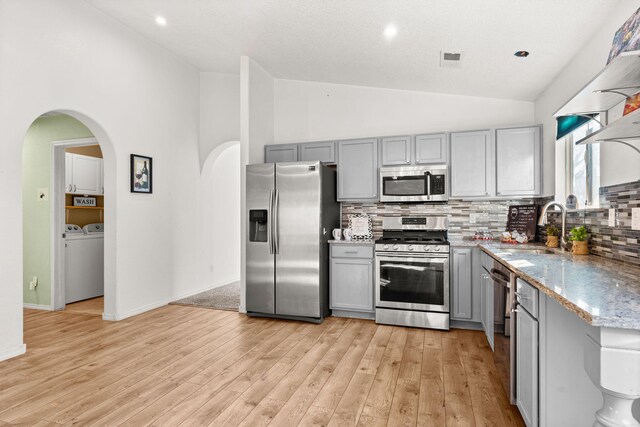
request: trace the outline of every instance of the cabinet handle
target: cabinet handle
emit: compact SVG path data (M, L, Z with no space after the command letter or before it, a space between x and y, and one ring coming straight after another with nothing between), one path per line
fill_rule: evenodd
M517 297L524 299L529 299L529 296L528 295L515 291L517 292L514 292Z
M490 277L490 275L486 274L482 274L482 277L485 279L489 279Z
M345 254L356 254L359 252L355 251L345 251Z

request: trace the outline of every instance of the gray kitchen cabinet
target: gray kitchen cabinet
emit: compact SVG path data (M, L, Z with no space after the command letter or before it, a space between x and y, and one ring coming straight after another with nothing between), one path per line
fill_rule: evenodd
M448 157L448 147L447 134L443 133L439 133L437 134L425 134L415 136L415 147L414 160L415 164L447 163Z
M494 350L494 293L493 282L490 277L489 272L482 266L482 274L480 279L481 289L481 322L487 339L492 350Z
M411 154L412 140L411 136L397 136L395 137L385 137L381 138L381 154L382 160L381 162L383 166L402 165L407 165L411 164Z
M337 190L337 201L353 201L357 202L377 200L378 194L378 146L376 138L338 141Z
M332 244L331 249L330 274L330 307L335 314L356 317L363 317L372 318L374 311L374 278L373 245L341 244Z
M451 133L450 141L451 197L489 197L495 195L495 189L494 142L490 130L483 131Z
M472 260L473 248L454 248L451 250L450 299L450 318L454 320L463 320L468 321L473 320L473 297L472 274Z
M265 145L265 163L290 162L294 162L298 161L298 152L299 148L298 144L276 144L272 145Z
M539 355L538 351L539 329L538 320L531 315L524 307L519 306L516 313L516 402L519 410L525 423L528 427L537 427L539 410L538 403L539 371Z
M332 164L336 162L336 145L335 141L329 141L327 142L319 142L303 143L299 144L299 160L304 161L319 161Z
M496 196L535 196L541 194L541 130L540 126L527 127L496 130Z

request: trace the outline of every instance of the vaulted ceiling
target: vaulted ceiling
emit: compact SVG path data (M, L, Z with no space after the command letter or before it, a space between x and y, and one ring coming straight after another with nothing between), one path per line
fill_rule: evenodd
M276 78L303 80L525 100L533 100L586 42L620 0L307 0L85 0L203 71L238 73L240 56L248 54ZM462 64L458 69L440 67L440 51L463 51ZM382 35L389 23L397 27L397 35L390 41ZM528 58L516 58L513 53L524 49L531 53ZM167 25L163 27L156 24L156 16L166 17Z

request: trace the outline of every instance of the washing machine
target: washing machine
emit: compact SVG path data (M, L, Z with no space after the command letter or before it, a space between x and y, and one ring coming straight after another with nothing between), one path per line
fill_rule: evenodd
M67 304L104 295L104 224L90 224L82 228L74 224L66 224L65 229L65 303Z

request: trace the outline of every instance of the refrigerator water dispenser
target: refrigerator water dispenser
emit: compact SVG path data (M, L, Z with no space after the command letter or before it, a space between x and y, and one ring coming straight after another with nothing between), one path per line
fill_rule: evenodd
M267 230L268 214L268 210L250 210L249 213L250 226L249 241L252 242L267 242L268 234Z

